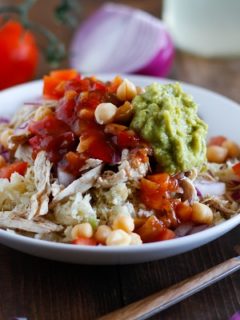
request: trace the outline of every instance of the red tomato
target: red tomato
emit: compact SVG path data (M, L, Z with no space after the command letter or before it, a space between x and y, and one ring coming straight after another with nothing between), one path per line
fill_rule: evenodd
M33 34L29 31L24 30L20 23L15 21L9 21L0 28L0 75L1 73L0 82L0 89L4 89L11 86L31 80L34 77L39 58L38 49Z
M96 246L97 244L96 240L92 238L78 237L77 239L73 240L73 242L72 243L77 245L81 245Z
M9 164L1 168L0 169L0 178L5 178L10 179L12 173L16 172L20 174L20 175L24 175L26 172L28 164L25 162L15 162L17 163Z

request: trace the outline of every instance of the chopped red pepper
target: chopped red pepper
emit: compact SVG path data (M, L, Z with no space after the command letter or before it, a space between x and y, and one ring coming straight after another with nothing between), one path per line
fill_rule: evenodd
M78 237L77 239L73 240L73 242L72 243L77 245L81 245L96 246L97 244L96 240L93 238Z
M165 230L165 227L163 223L154 216L152 216L147 219L147 220L142 226L135 231L135 232L139 234L141 238L144 243L149 242L159 241L159 239L161 232Z
M87 158L85 154L78 154L80 153L70 151L66 154L64 159L60 165L65 171L69 172L75 176L78 176L80 170L83 166L85 163Z
M58 119L53 115L48 115L41 120L37 121L33 121L29 124L28 129L32 134L44 136L49 135L55 136L61 134L66 133L64 132L69 131L69 127L62 121Z
M140 138L134 131L130 130L125 130L127 131L122 131L117 134L117 145L121 147L119 148L134 148L138 146L139 146L140 142L141 142Z
M160 241L168 240L173 239L177 236L176 235L175 232L170 229L166 229L161 232L160 233L157 240Z
M10 179L11 175L15 172L19 173L19 174L24 176L26 172L28 164L25 162L14 162L16 163L9 164L1 168L0 169L0 178L5 178Z
M43 91L43 95L48 98L53 99L57 99L61 98L64 94L65 88L65 84L67 80L71 80L76 78L80 79L79 73L75 70L72 69L68 70L62 70L52 71L49 76L45 76L43 79L44 83Z
M240 177L240 162L236 163L235 166L234 164L232 168L234 172L234 173Z

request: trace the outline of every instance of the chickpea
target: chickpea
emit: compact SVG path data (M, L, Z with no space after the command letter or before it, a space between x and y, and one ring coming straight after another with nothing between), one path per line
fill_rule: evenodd
M111 229L109 226L105 225L102 225L98 227L96 232L94 236L97 242L102 244L106 244L106 240L110 234L112 230Z
M11 129L6 129L1 133L0 138L0 145L1 143L3 147L7 149L8 147L8 141L9 137L13 134L13 130Z
M121 132L128 129L127 127L119 124L112 123L105 125L104 131L105 133L109 133L115 135L116 135Z
M118 214L114 220L113 223L112 227L114 230L119 229L120 229L127 232L132 232L134 229L134 221L132 217L128 215L122 214Z
M40 121L41 120L47 116L52 114L54 112L52 112L51 108L44 106L40 106L36 111L34 116L34 120L36 121Z
M220 146L212 145L207 148L207 158L209 162L223 163L226 159L228 154L228 150L225 148Z
M119 122L125 122L131 120L133 113L133 107L131 103L127 101L124 104L118 108L116 113L114 117L114 121Z
M126 101L127 100L131 101L137 94L137 90L135 85L127 79L124 79L122 83L119 86L116 93L118 99L122 101Z
M232 141L227 139L228 140L226 140L222 143L222 147L226 148L228 151L228 156L232 158L237 157L240 155L240 149L238 145Z
M122 230L118 229L111 232L107 238L106 241L107 246L125 246L130 244L131 240L131 238L129 234Z
M210 225L213 221L213 213L211 209L206 205L198 202L194 202L192 206L192 221L196 223L203 224L208 224Z
M132 233L130 234L131 240L130 245L138 245L142 244L142 241L140 236L136 233Z
M75 239L79 237L91 238L93 235L93 229L90 223L86 222L87 223L83 223L75 225L72 229L71 234L72 238Z
M111 122L115 115L117 110L117 108L114 104L110 103L102 103L98 105L95 111L95 116L96 122L102 125L102 124L106 124Z

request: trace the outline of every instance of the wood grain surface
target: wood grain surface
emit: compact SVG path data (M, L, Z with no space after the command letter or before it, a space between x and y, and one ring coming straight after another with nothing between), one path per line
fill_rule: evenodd
M8 320L14 317L26 317L30 320L83 320L94 319L123 306L138 300L205 270L235 255L234 246L240 243L240 226L228 234L209 244L185 254L159 261L135 265L105 267L101 266L83 266L60 263L29 256L0 245L0 320ZM150 319L154 320L227 320L236 310L240 309L240 272L231 276L157 315ZM240 102L240 59L228 60L205 59L178 52L171 75L172 78L203 86L221 93ZM33 17L42 21L50 26L50 8L56 1L41 0L33 13ZM143 8L159 17L161 7L160 1L154 0L142 1L133 0L129 1L115 1ZM86 16L104 1L96 1L82 0L82 16ZM67 44L72 31L67 31L54 26L58 33ZM49 67L43 62L39 70L39 75L45 73Z

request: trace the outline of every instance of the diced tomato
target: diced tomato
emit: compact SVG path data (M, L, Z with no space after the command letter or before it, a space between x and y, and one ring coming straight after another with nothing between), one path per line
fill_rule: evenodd
M158 241L161 233L165 228L164 224L160 221L154 216L152 216L147 219L147 220L142 226L135 231L135 232L139 234L141 238L144 243Z
M117 152L112 144L108 141L103 138L101 140L101 138L93 141L90 145L88 150L86 151L90 156L91 157L102 160L103 161L107 163L112 163L116 157L116 154Z
M160 173L156 174L147 176L147 180L148 179L159 184L160 185L162 190L173 192L176 192L178 187L177 179L172 178L166 173Z
M86 94L80 95L77 104L77 108L79 111L84 108L91 109L95 110L97 106L101 103L105 101L105 96L104 92L100 91L91 91L93 92L89 92Z
M58 99L62 97L64 94L65 89L65 84L67 80L71 80L77 78L79 78L79 73L75 70L70 69L68 70L62 70L52 71L49 76L45 76L43 79L44 84L43 89L43 95L48 98L54 99Z
M11 175L15 172L19 173L19 174L24 176L26 172L28 164L25 162L14 162L16 163L9 164L1 168L0 169L0 178L5 178L10 179Z
M86 92L90 90L90 83L89 79L85 79L79 80L77 77L76 79L68 80L70 81L65 82L65 89L66 91L71 90L73 90L79 94L83 92L85 93Z
M165 192L165 191L160 188L158 184L147 179L143 178L141 181L140 187L141 191L140 196L141 201L150 209L161 210L165 201L163 197Z
M77 95L76 91L72 90L68 90L70 91L66 91L64 97L60 100L56 109L56 118L63 121L64 122L69 126L72 126L76 118L76 101L75 99Z
M222 136L214 136L216 137L212 137L208 142L208 146L214 145L219 146L221 146L226 139L226 137Z
M234 172L234 173L240 177L240 162L236 163L235 166L234 164L232 168Z
M55 136L67 132L65 131L69 131L69 127L62 121L58 119L53 115L48 115L43 119L39 121L33 121L29 124L28 129L32 134L44 136L46 135L50 135Z
M168 189L168 185L167 183L161 184L154 182L148 179L143 178L141 181L140 186L141 191L140 196L141 200L148 208L158 210L163 210L167 211L171 210L172 206L171 202L169 198L167 191L171 191L171 189Z
M69 172L75 176L77 176L78 175L81 168L82 168L85 163L87 158L86 155L75 152L69 151L65 156L64 160L61 165L62 168L68 172Z
M55 70L50 72L50 77L55 78L59 80L63 80L65 81L73 79L79 77L79 72L74 69L65 69L61 70Z
M136 135L134 131L130 130L125 130L127 131L122 131L117 134L117 144L120 148L124 149L125 148L133 148L139 146L140 142L141 142L140 137Z
M105 92L107 90L106 85L102 82L98 80L96 80L95 82L94 80L93 86L92 84L91 90L96 91L101 91Z
M96 246L97 244L96 240L93 238L78 237L77 239L73 240L73 242L72 243L77 245L81 245Z
M76 148L76 140L74 134L71 132L67 132L54 136L47 135L45 136L40 136L38 135L33 137L29 139L29 142L33 149L33 158L35 158L38 152L42 150L46 150L49 160L55 163L59 162L67 152L75 148Z
M191 221L192 215L192 208L187 204L183 202L179 202L176 207L175 210L177 216L180 220L180 221L184 222Z
M108 84L108 92L111 93L116 93L117 90L119 86L122 82L123 81L121 77L120 76L116 76L113 80L113 81Z
M157 173L159 174L149 175L148 174L147 179L158 184L160 184L160 185L163 190L168 190L169 182L170 178L169 174L165 173Z
M161 232L160 233L158 237L158 241L162 241L167 240L174 239L176 236L175 232L170 229L166 229Z

